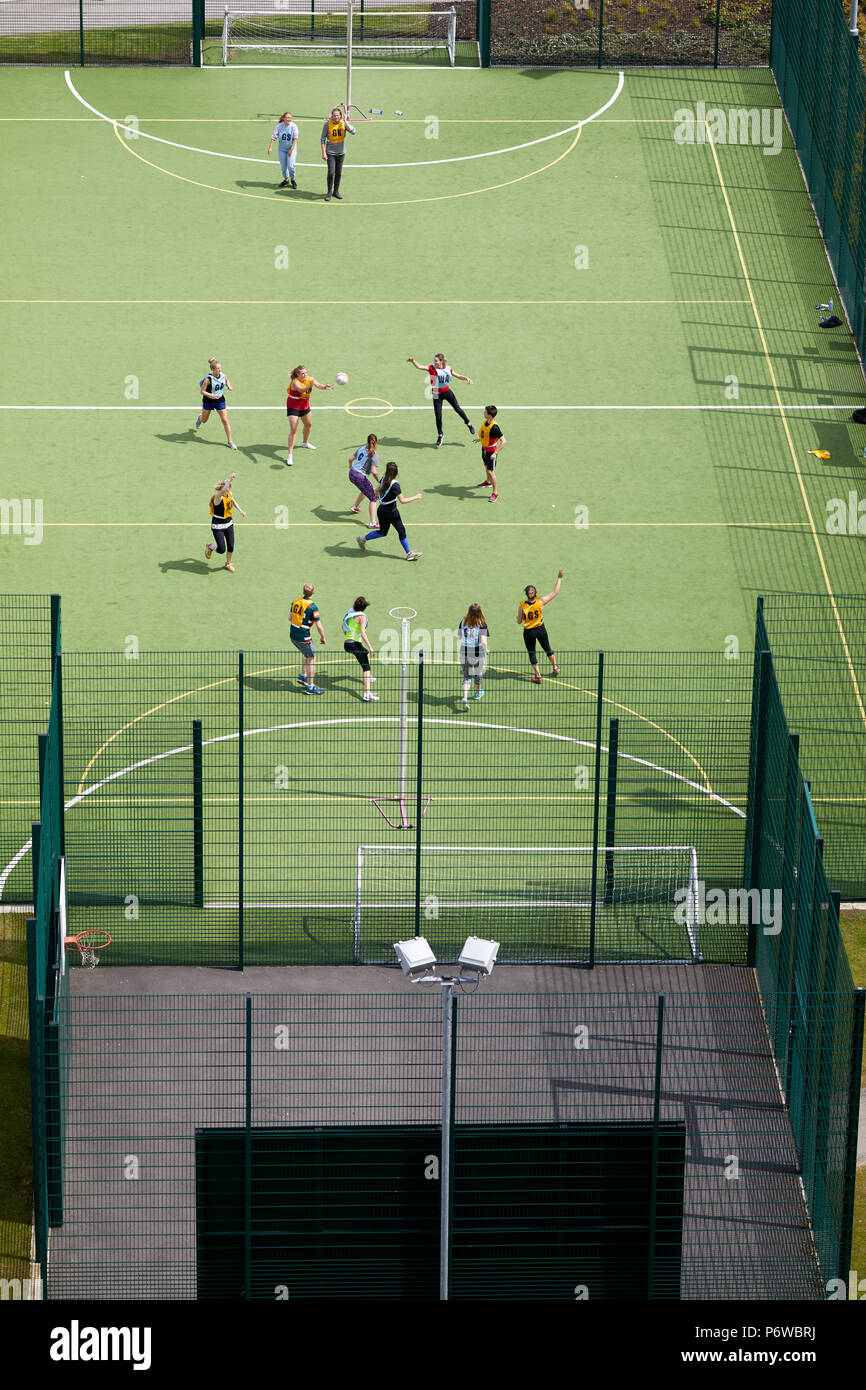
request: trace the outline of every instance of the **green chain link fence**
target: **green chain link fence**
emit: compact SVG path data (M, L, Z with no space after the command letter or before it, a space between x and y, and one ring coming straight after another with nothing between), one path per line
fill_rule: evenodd
M866 266L866 185L864 181L864 141L866 137L866 82L857 39L848 32L848 7L839 0L774 0L771 65L785 109L830 260L861 356L866 348L866 320L864 316L864 270Z

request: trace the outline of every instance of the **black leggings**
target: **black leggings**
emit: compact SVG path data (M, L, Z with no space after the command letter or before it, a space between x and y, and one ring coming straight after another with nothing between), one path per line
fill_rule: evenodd
M212 527L212 533L217 551L221 556L227 550L232 553L234 549L234 528L232 523L227 529Z
M327 190L328 194L339 192L340 186L343 163L345 156L327 153Z
M434 410L438 434L442 435L442 401L447 401L466 424L470 425L468 417L461 407L450 387L448 390L439 394L433 401Z
M547 657L553 656L545 626L543 624L528 630L524 627L523 638L531 664L538 666L538 657L536 651L536 643L540 644Z
M406 540L406 532L400 515L396 507L392 508L386 505L385 507L378 507L376 528L384 538L392 527L395 530L401 543Z

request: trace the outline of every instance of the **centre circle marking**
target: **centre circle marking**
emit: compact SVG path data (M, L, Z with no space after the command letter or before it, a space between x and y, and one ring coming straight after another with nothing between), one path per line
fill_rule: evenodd
M359 418L370 419L384 418L394 412L395 406L383 398L369 397L360 397L347 402L344 407L346 412ZM373 414L369 413L375 405L383 405L388 407L383 411ZM351 406L356 406L366 401L372 403L371 405L363 406L361 410L353 410Z

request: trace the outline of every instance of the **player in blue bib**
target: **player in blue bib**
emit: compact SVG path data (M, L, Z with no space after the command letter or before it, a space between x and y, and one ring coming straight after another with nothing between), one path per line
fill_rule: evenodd
M277 143L280 165L283 178L279 188L291 185L292 190L298 188L295 177L296 169L296 150L299 132L290 112L286 111L281 116L272 133L267 153L269 158L274 144Z
M195 422L195 429L198 430L206 423L211 411L217 411L222 422L226 435L228 447L234 450L238 448L232 439L231 429L227 414L225 391L232 390L231 384L223 373L219 361L212 357L209 361L210 373L199 382L202 396L201 411Z

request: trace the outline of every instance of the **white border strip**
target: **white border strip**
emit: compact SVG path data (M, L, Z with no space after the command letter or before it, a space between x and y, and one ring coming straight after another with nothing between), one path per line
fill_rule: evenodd
M760 405L623 405L502 405L500 409L511 411L551 412L614 411L699 411L719 412L770 411L778 415L779 405L769 403ZM146 412L195 412L196 402L188 405L26 405L0 404L0 411L64 412L83 411L127 413ZM430 411L431 405L406 405L396 406L371 398L362 397L340 406L315 405L316 412L347 412L352 405L359 411L381 410L383 405L390 405L385 414L401 412ZM821 411L851 411L851 405L785 404L784 410ZM231 404L231 413L250 412L285 412L285 406L246 406ZM483 406L467 405L466 409L477 413L483 410Z
M508 154L535 146L574 132L599 117L614 104L622 92L624 84L624 72L620 71L616 89L612 97L594 113L583 120L550 135L510 147L481 153L434 160L415 161L399 163L365 164L352 163L352 169L383 169L417 167L428 167ZM106 115L93 106L80 95L72 82L70 73L67 69L64 74L68 88L77 101L94 114L117 130L132 132L135 137L147 139L186 151L243 162L249 162L274 166L275 160L229 154L181 144L123 124ZM297 168L319 168L320 164L299 162Z

